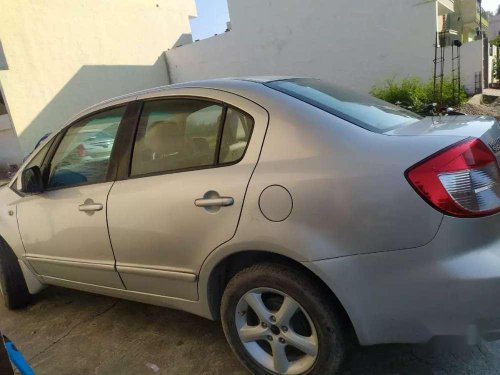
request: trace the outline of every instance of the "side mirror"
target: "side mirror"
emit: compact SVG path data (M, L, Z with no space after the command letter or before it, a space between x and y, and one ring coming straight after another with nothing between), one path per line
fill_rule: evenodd
M33 166L33 167L23 170L21 177L22 191L26 193L31 193L31 194L43 192L44 188L42 174L40 168L37 166Z

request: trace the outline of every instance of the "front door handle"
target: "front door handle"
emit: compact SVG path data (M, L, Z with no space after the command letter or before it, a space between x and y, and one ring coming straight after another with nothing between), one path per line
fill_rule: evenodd
M100 211L103 209L103 205L99 203L95 203L92 199L88 199L83 202L85 203L78 206L79 211L86 212L91 212Z
M231 197L221 197L217 198L204 198L196 199L194 204L198 207L223 207L230 206L234 204L234 199Z

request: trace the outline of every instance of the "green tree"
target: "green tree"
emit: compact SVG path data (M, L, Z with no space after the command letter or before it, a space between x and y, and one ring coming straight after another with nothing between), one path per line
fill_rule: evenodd
M500 35L490 41L491 44L499 48L500 48Z
M497 67L498 65L498 61L500 58L500 35L498 36L490 42L492 45L497 47L496 50L496 57L494 61L494 64L497 63ZM493 69L495 70L495 64ZM500 77L499 77L496 79L500 79Z

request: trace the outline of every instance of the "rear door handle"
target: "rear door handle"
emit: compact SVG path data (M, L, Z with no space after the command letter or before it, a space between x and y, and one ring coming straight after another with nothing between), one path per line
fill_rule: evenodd
M79 211L85 212L89 212L100 211L103 209L103 205L101 204L84 204L79 206Z
M231 197L222 197L218 198L204 198L196 199L194 204L198 207L221 207L230 206L234 204L234 199Z
M92 199L88 199L83 202L85 203L78 206L79 211L86 212L91 212L100 211L103 209L103 205L99 203L95 203Z

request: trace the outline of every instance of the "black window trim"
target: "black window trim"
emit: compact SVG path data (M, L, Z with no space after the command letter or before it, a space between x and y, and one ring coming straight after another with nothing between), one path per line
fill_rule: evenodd
M115 179L116 171L113 171L111 167L116 168L116 162L111 162L117 157L118 151L116 144L121 127L126 125L124 124L131 106L134 101L128 101L99 109L76 119L59 131L57 135L54 137L54 141L45 157L41 168L44 179L44 192L49 192L72 188L92 185L96 185L102 183L113 182ZM104 181L96 182L86 182L63 186L47 187L51 163L55 154L68 130L77 123L83 121L88 118L120 107L126 108L119 125L112 148L108 165L108 169L106 173L106 177Z
M47 142L53 142L42 162L41 168L44 179L44 186L49 182L46 173L50 172L50 166L56 151L67 132L74 125L88 118L116 108L125 107L125 111L118 128L110 157L105 181L99 182L87 182L76 184L49 188L45 187L44 192L49 192L78 187L93 185L110 182L192 171L225 167L231 166L240 163L246 155L255 129L255 118L246 111L238 107L217 99L201 96L183 95L169 96L157 96L145 99L135 99L98 109L74 120L63 128ZM135 141L144 104L149 101L170 100L178 100L180 99L195 100L209 102L220 105L223 109L217 142L216 158L213 165L192 167L166 171L162 171L131 176L131 169L133 152ZM229 107L251 118L251 127L247 145L243 153L239 159L228 163L219 163L221 141L224 133L227 111ZM13 190L23 196L30 195L21 191Z
M250 144L255 127L255 120L252 115L238 107L217 99L202 96L186 95L169 96L156 96L138 100L141 104L141 109L136 121L133 139L131 143L131 151L128 160L127 174L125 174L123 168L118 175L116 180L122 180L143 178L164 175L202 170L212 169L226 167L238 164L244 159ZM136 138L145 102L156 101L180 100L189 100L202 101L216 104L221 106L223 110L216 147L216 156L212 165L202 166L197 166L172 170L152 172L134 175L131 174L132 161ZM234 161L227 163L219 163L220 152L220 148L226 120L227 110L231 108L242 113L251 119L251 127L247 145L241 157Z
M27 169L29 165L48 144L49 147L42 160L39 167L42 171L45 163L59 134L54 135L56 136L49 136L43 143L39 145L35 151L37 151L36 153L34 152L26 158L30 158L26 165L10 186L10 189L17 194L22 197L29 195L35 195L39 193L27 193L17 189L18 180L22 179L22 172Z
M224 132L225 125L227 117L228 108L225 104L224 106L223 104L221 117L218 129L218 133L217 136L215 153L213 162L214 166L220 164L220 154L222 142L222 139ZM250 138L247 145L247 148L250 142Z

